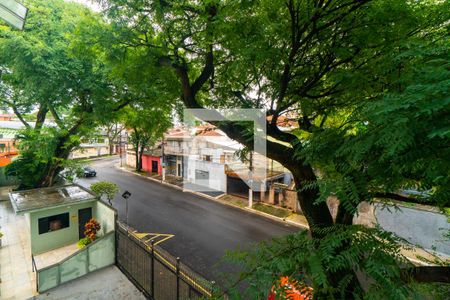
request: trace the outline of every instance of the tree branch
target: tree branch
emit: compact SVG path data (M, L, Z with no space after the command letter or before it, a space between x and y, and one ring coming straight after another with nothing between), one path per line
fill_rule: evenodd
M49 105L49 110L52 115L54 119L56 124L62 129L66 128L65 127L63 122L57 113L55 109L52 105Z
M423 200L419 198L416 198L407 196L403 196L395 193L391 193L375 192L374 194L373 192L373 197L378 198L384 198L401 201L404 202L419 204L430 205L435 205L436 203L437 202L427 200L425 199Z

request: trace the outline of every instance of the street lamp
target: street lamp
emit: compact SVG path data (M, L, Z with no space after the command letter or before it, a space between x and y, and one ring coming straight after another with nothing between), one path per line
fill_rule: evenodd
M124 198L126 202L126 223L128 226L128 199L131 195L132 194L128 191L125 191L122 195L123 199Z

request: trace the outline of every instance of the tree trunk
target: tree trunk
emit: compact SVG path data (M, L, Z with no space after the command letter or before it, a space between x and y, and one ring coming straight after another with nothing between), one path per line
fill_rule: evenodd
M139 166L139 153L138 148L139 150L139 144L135 144L134 146L135 150L135 170L139 172L140 171Z
M113 152L114 144L112 140L108 138L109 146L109 155L113 155Z
M144 146L142 145L141 145L139 153L139 160L138 169L139 167L138 171L141 171L142 169L142 158L144 150Z
M75 146L74 144L67 145L67 141L70 139L70 135L65 135L60 137L54 155L53 160L48 163L46 169L47 170L41 179L37 182L37 187L49 187L53 185L55 181L56 177L63 169L61 162L65 160L69 157L72 150Z

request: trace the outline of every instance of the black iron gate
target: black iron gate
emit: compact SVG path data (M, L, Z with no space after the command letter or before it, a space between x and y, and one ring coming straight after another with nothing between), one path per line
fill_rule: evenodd
M133 230L122 223L118 222L116 229L116 255L117 265L122 271L149 299L160 300L197 299L202 299L210 297L212 292L212 283L200 276L160 247L153 244L148 245L136 236Z

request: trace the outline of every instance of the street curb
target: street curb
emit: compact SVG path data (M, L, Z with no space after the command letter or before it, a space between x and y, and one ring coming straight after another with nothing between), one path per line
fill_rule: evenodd
M119 157L119 155L117 154L113 155L110 155L98 157L84 158L80 158L72 159L76 161L78 160L86 162L89 162L103 160L116 157L116 156Z
M286 225L286 224L294 226L299 228L306 229L310 228L306 225L289 220L286 220L282 218L278 217L247 207L242 207L231 204L226 202L219 199L222 195L215 197L210 196L202 193L182 188L178 186L168 183L149 177L130 171L123 167L119 167L118 165L113 165L117 168L121 170L147 179L167 186L173 188L199 196L206 199L211 200L224 205L249 213L261 216L278 222Z

